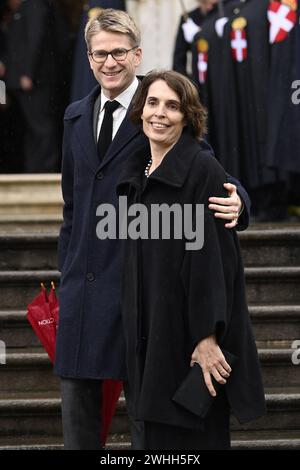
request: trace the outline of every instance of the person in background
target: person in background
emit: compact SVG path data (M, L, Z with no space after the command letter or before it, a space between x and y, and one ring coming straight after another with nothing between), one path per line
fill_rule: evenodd
M192 74L187 70L188 58L188 54L190 53L194 37L201 28L201 24L205 18L207 13L213 9L218 2L218 0L198 0L199 6L191 11L182 15L176 37L175 46L173 56L173 70L188 76Z
M131 154L124 165L118 187L118 195L127 197L127 207L132 208L138 204L143 206L143 219L139 218L141 234L147 226L148 236L128 237L124 242L124 255L122 308L126 345L127 370L134 418L144 422L144 450L225 450L230 448L229 415L231 409L240 422L246 422L265 414L265 402L259 362L246 301L244 271L237 235L234 229L227 230L222 222L215 219L208 206L208 198L211 193L224 197L223 181L226 176L224 169L199 143L205 132L205 112L199 100L197 88L185 77L173 71L153 71L145 76L134 98L131 114L133 124L141 126L149 141L144 147ZM194 363L198 363L209 393L214 398L206 416L202 418L178 404L172 399ZM178 237L178 206L187 223L186 209L189 205L190 225L197 234L199 221L204 232L203 240L189 244L186 230ZM167 206L173 213L164 229L155 221L152 209ZM231 368L222 350L230 352L238 359ZM194 389L194 400L202 400L201 391ZM197 219L199 204L204 208L204 215ZM223 386L217 394L212 379ZM134 223L128 216L128 225ZM154 227L157 233L151 238ZM162 226L167 220L162 216Z
M61 67L69 44L69 26L61 9L62 0L28 0L21 3L20 7L13 17L8 31L6 61L6 81L7 87L14 95L22 112L24 123L24 165L23 172L28 173L44 173L58 171L60 164L60 114L58 110L60 105L57 91L64 87L65 70Z
M6 88L5 104L0 104L0 140L1 144L0 161L0 173L17 173L22 171L23 165L23 150L22 146L23 140L22 121L20 117L21 111L18 106L17 100ZM6 83L6 77L7 69L6 65L7 59L7 38L9 29L15 13L20 6L22 0L1 0L0 5L0 79Z

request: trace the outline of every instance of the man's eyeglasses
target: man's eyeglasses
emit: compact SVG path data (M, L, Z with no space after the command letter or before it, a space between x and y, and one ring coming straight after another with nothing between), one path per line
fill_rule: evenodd
M107 58L110 54L114 60L118 62L124 61L126 59L128 52L132 50L137 48L139 46L135 46L130 49L118 48L117 48L111 51L100 50L96 50L92 52L89 52L89 54L96 63L104 63L107 59Z

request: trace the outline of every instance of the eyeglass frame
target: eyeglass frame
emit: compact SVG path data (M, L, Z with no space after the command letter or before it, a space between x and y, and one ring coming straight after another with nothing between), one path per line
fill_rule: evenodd
M127 56L130 51L139 47L138 45L137 45L127 50L128 49L123 48L116 48L110 51L100 50L95 50L91 52L88 52L88 55L92 57L92 60L96 63L101 64L105 63L109 55L117 62L122 62L126 60ZM96 52L100 52L98 51L104 52L106 53L106 57L103 61L97 62L94 57L93 54ZM125 57L122 59L116 59L113 54L115 50L119 50L122 49L125 53Z

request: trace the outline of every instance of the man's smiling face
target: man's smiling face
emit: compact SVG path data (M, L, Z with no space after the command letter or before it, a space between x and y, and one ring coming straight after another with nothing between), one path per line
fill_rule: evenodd
M96 63L90 55L89 56L90 65L96 79L101 86L105 95L111 100L112 100L126 89L132 82L135 76L137 68L141 60L141 49L138 47L132 49L137 44L132 44L132 42L126 34L102 31L92 36L90 41L91 51L89 52L100 51L105 51L109 52L120 48L128 50L132 48L127 54L125 60L117 61L110 55L108 55L104 63Z

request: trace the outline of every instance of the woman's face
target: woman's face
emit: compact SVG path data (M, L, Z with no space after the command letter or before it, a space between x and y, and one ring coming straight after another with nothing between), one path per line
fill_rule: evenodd
M179 96L167 84L164 80L157 80L150 85L143 110L141 118L143 122L143 130L144 132L151 142L164 147L169 147L176 143L180 136L185 125L184 115L180 109L181 104Z

